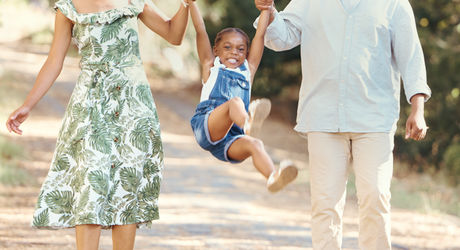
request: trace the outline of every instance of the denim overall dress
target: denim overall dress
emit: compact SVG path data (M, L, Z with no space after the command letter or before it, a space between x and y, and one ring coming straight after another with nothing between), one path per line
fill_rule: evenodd
M250 98L251 86L248 80L249 73L247 64L247 60L236 70L227 69L222 63L221 65L218 56L215 61L214 67L218 67L217 75L214 86L211 91L207 100L202 101L197 105L195 113L191 120L191 126L197 142L203 149L208 151L219 160L232 163L237 163L242 162L228 158L227 151L231 144L238 138L245 136L243 129L233 123L233 125L225 137L217 141L211 141L208 126L208 118L210 113L218 106L226 102L235 97L239 97L244 101L246 112L248 109ZM240 71L246 73L247 77L236 71ZM212 79L213 69L211 71L210 81ZM206 84L212 84L209 80Z

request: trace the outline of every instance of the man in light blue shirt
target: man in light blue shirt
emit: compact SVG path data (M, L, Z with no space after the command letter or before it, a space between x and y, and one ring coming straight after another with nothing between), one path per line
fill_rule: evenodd
M417 32L412 8L407 0L292 0L280 14L275 10L273 0L255 0L257 9L271 9L270 22L265 38L265 46L276 51L288 50L300 45L303 76L299 96L296 131L308 139L312 210L312 240L314 249L340 249L342 242L342 219L348 170L351 160L356 176L356 183L360 214L359 244L361 249L391 249L390 234L390 186L393 164L393 142L399 113L400 89L402 77L407 101L413 105L406 126L406 138L423 139L427 129L423 115L424 103L432 94L427 84L424 58Z

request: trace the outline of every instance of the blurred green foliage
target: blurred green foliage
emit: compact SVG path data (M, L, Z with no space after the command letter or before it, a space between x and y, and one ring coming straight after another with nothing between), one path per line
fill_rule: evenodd
M34 184L35 180L27 171L19 167L18 166L21 158L23 158L23 149L18 145L12 142L7 138L3 135L0 135L0 184L11 185L15 185Z
M50 7L54 7L55 3L59 0L48 0L49 6Z
M420 38L424 51L427 69L428 82L433 92L432 98L426 104L426 120L429 127L428 135L423 141L404 140L404 133L405 123L410 112L410 105L406 103L405 98L401 98L401 115L396 138L395 157L409 164L410 171L433 174L441 172L446 175L449 183L455 186L460 184L460 144L460 36L460 0L410 0L414 11ZM298 47L292 50L280 53L265 49L264 56L255 78L253 95L273 98L279 98L285 91L284 89L299 85L301 81L300 56L300 51ZM203 15L211 41L212 42L218 32L224 28L231 27L237 27L245 31L251 39L255 33L253 22L260 12L255 7L253 0L204 0L206 7L203 11ZM290 0L276 0L277 10L283 10ZM286 91L290 94L282 98L293 99L297 98L291 91Z
M460 99L459 95L460 85L460 0L412 0L411 3L414 11L420 38L424 52L427 70L428 83L432 91L432 97L425 105L425 115L427 124L430 128L425 139L418 142L403 139L406 120L410 112L410 107L402 97L401 102L401 116L395 150L395 156L409 163L413 171L422 172L433 174L439 172L444 173L449 184L456 186L460 184Z
M9 185L22 185L34 183L35 185L35 179L23 168L19 166L21 162L25 157L24 149L18 144L13 141L13 139L0 133L0 184ZM4 69L0 66L0 120L5 121L8 119L9 112L21 105L27 94L26 94L22 88L24 88L23 82L24 76L19 73L12 72ZM6 132L6 126L1 128Z

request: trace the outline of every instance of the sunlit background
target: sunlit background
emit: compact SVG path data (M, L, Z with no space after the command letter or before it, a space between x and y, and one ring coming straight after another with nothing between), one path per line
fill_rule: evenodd
M395 162L392 203L393 207L441 217L448 216L456 227L443 226L444 234L460 236L460 183L460 0L411 0L425 57L429 84L434 94L425 106L425 116L429 129L426 138L418 142L404 139L405 122L410 112L410 106L401 97L401 116L395 141ZM53 37L54 13L53 7L55 0L0 0L0 124L3 124L10 112L21 105L35 79L28 75L36 75L48 53ZM200 70L195 41L195 32L190 22L185 40L181 46L172 46L140 23L140 45L141 55L153 91L166 91L180 93L194 104L198 102L201 85ZM253 96L270 98L274 104L271 118L289 128L294 127L299 85L301 80L300 51L298 47L290 51L279 53L266 49L254 81ZM227 27L239 27L252 37L256 31L251 25L258 14L253 0L198 0L211 41L220 30ZM20 167L19 162L30 160L27 154L28 147L15 142L13 137L5 135L6 131L2 128L0 134L0 187L23 187L28 185L39 186L41 181L31 177L30 170ZM164 1L152 0L168 16L174 15L180 4L179 0ZM69 50L66 65L77 65L80 58L73 43ZM308 178L308 169L304 168L298 184L307 190ZM348 192L350 197L356 194L353 175L351 172ZM61 81L74 81L70 75L79 71L74 67L69 70L69 77L63 72ZM58 91L54 96L60 106L68 100L68 95L60 96ZM277 10L282 10L289 0L276 0ZM425 248L430 249L460 249L460 245L451 245L450 248ZM268 145L277 138L266 136ZM43 131L45 138L55 138L54 134L48 135ZM20 68L24 74L18 73L13 67ZM57 120L61 118L57 115L51 119ZM66 87L57 84L57 89Z

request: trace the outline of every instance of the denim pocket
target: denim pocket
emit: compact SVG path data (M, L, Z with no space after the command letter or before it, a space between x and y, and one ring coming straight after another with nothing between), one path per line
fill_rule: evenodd
M249 101L249 94L250 86L249 82L245 80L244 76L240 74L233 72L226 72L222 69L217 78L216 83L210 95L210 99L218 99L216 100L222 99L227 101L235 97L241 97L243 100L248 99Z
M248 82L242 78L234 78L229 81L230 93L231 91L232 95L230 98L236 97L240 97L243 101L245 104L246 111L248 107L250 99L250 86L249 82Z
M229 80L229 85L231 88L232 92L234 92L236 96L240 96L241 97L245 95L242 93L246 93L250 88L250 86L248 82L240 78L235 78L237 79L233 79Z

